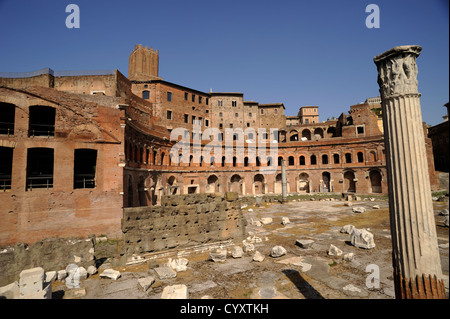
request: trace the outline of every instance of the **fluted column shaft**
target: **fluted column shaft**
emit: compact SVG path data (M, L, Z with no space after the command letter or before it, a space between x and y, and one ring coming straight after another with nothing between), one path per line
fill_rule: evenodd
M417 46L403 46L394 48L374 58L378 71L378 80L381 95L389 191L389 202L393 251L393 261L396 298L445 298L445 290L442 278L442 273L431 196L431 191L420 105L420 94L418 90L416 58L420 55L421 47Z

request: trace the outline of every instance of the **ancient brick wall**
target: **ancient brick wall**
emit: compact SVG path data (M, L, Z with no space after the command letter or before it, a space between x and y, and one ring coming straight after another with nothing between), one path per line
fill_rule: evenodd
M77 236L84 237L90 234L106 234L110 236L121 236L120 221L122 217L123 198L121 194L123 168L119 166L123 152L123 132L120 124L121 110L81 100L78 95L58 91L48 88L34 88L23 92L0 88L0 100L15 105L14 134L0 136L0 146L12 151L11 188L0 192L0 246L20 242L33 243L44 238ZM28 186L27 167L29 149L42 148L53 150L53 167L52 182L48 188L32 188ZM75 150L79 149L96 150L95 187L91 188L74 187ZM55 125L54 136L29 136L29 108L34 105L47 106L55 109Z
M0 78L0 85L10 87L22 89L27 89L33 86L50 87L54 87L54 77L50 74L42 74L40 75L31 77L21 78Z
M128 256L134 253L143 253L183 247L244 237L246 222L240 210L240 204L236 193L228 193L224 195L218 194L198 194L163 196L162 205L145 207L124 208L124 216L122 222L123 239L126 247L126 252Z
M1 249L0 250L0 286L6 285L19 279L20 272L25 269L37 267L41 267L48 271L58 271L64 269L71 263L75 263L86 268L95 263L94 257L95 251L94 246L94 242L92 238L80 239L59 239L54 238L47 239L37 242L32 245L21 243Z

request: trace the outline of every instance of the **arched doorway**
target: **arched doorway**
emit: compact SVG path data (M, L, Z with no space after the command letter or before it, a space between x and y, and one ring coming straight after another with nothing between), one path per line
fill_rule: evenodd
M298 141L298 132L295 130L291 130L289 133L290 137L289 140L292 141Z
M281 194L282 192L282 176L281 174L277 174L275 179L274 192L276 194Z
M309 183L309 175L306 173L301 173L299 176L298 187L298 191L301 192L305 193L309 193L309 188L310 190Z
M233 192L237 192L238 194L242 194L241 188L242 182L242 177L236 174L231 177L231 182L230 191Z
M177 186L177 181L175 176L170 176L167 183L168 183L168 194L173 195L180 193L178 192L179 186Z
M324 137L324 133L322 128L317 128L314 130L314 134L317 138L318 135L321 139L322 138Z
M327 130L328 137L336 137L336 128L334 127L329 127Z
M207 193L211 193L220 192L220 188L219 181L218 177L216 175L212 175L208 177L207 182Z
M370 178L371 190L372 193L382 193L382 180L381 173L377 170L372 170L369 175Z
M331 191L330 184L331 177L329 172L323 172L322 175L322 192L329 192Z
M253 186L254 186L254 194L256 195L260 195L265 193L264 176L261 174L257 174L256 176L255 174Z
M128 178L128 184L127 201L127 206L129 207L133 207L133 189L132 178L130 175Z
M138 188L139 206L147 206L147 197L146 195L144 177L142 176L139 177Z
M161 192L160 187L161 184L157 176L155 174L151 179L151 184L150 188L151 192L151 201L152 205L158 205L160 202Z
M344 173L344 192L356 192L356 185L355 180L354 182L355 177L354 173L350 171L348 171Z
M306 138L307 140L311 140L311 133L309 129L304 129L302 132L302 138Z

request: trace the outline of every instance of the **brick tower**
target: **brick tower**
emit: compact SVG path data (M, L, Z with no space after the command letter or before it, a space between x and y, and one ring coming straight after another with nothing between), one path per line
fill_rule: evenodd
M141 81L160 79L158 76L159 62L159 51L152 48L144 47L140 44L139 45L135 45L135 49L131 53L129 57L129 66L128 77L130 80Z

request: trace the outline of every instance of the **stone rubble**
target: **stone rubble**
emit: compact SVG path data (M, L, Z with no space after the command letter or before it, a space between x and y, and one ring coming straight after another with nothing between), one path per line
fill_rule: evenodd
M344 254L343 259L343 260L348 261L352 261L354 256L354 253L346 253L348 254Z
M116 280L121 277L121 273L120 272L110 268L106 269L100 274L101 279L102 278L108 278L114 280Z
M45 281L48 282L54 282L57 278L57 272L55 271L49 271L45 273Z
M296 245L304 249L306 249L311 248L314 242L313 240L303 239L297 239L296 241Z
M366 208L359 206L358 207L354 207L352 208L352 212L357 213L364 213L366 212Z
M267 225L272 223L273 221L273 219L269 217L263 217L265 218L261 218L261 222L263 225Z
M66 278L67 277L67 273L65 269L63 270L59 270L57 273L57 278L58 280L62 280Z
M19 299L52 299L52 282L46 282L44 269L40 267L36 267L29 269L24 270L20 273L19 286Z
M253 261L260 262L261 262L265 259L264 255L263 255L258 251L256 251L253 257Z
M343 253L343 251L332 244L330 244L330 247L328 251L328 255L333 256L341 256Z
M79 268L76 264L69 264L66 268L65 270L67 274L67 276L65 280L66 286L67 288L71 289L75 288L79 288L80 281L80 277Z
M153 283L155 282L155 278L152 276L147 276L149 277L140 278L138 279L138 283L142 288L144 291L144 292L148 290Z
M211 251L209 255L209 258L215 262L223 262L226 260L227 254L227 250L225 249L218 249Z
M187 270L188 259L184 258L175 259L169 258L167 265L169 267L170 267L177 272L182 272Z
M9 299L19 299L20 293L19 283L16 281L12 283L2 287L0 287L0 299L4 298Z
M359 248L370 249L375 248L374 235L365 229L356 229L356 227L350 235L350 240L352 245Z
M248 252L252 252L256 249L255 248L254 244L250 243L244 243L243 246L243 250L246 254Z
M285 248L281 246L274 246L271 251L270 256L274 258L278 258L286 254L287 252Z
M349 284L345 286L344 285L343 290L354 292L359 292L357 293L361 292L361 289L358 288L351 284Z
M342 233L344 233L351 234L355 228L355 226L351 225L346 225L342 227L340 231Z
M179 285L166 286L163 290L161 297L161 299L189 299L189 295L188 291L187 286L182 284L177 284Z
M88 273L86 269L84 267L80 266L78 269L79 274L79 278L80 280L84 280L87 279L88 275Z
M242 257L244 252L242 248L239 246L234 246L232 251L231 254L233 258L240 258Z
M95 266L90 266L87 268L87 272L90 276L96 274L98 270L97 269Z

